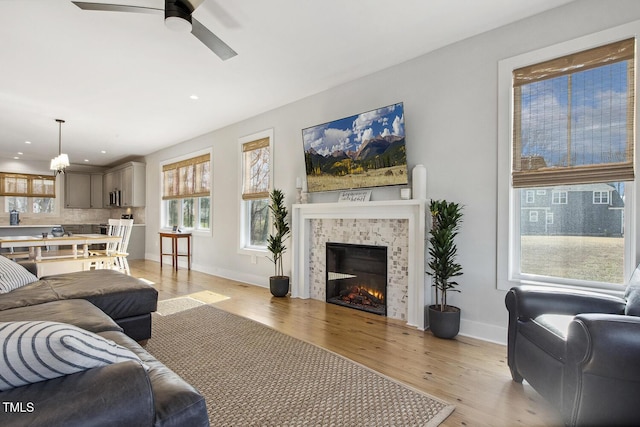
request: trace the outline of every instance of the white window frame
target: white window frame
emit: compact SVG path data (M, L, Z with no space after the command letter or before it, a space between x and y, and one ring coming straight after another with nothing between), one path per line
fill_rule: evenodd
M539 218L538 211L532 210L530 211L529 212L529 222L532 222L537 223Z
M206 234L211 235L211 211L210 214L209 228L199 228L200 220L200 199L207 197L205 196L195 196L193 197L188 197L166 200L162 200L161 211L162 211L161 215L162 223L161 230L166 231L171 231L173 228L166 225L166 216L167 214L166 203L170 201L176 201L180 203L179 214L179 219L180 225L177 226L181 229L179 230L195 233ZM194 198L194 221L197 225L197 227L188 227L184 226L184 200ZM208 196L210 203L211 205L211 196Z
M269 138L269 149L270 153L269 160L269 180L270 184L269 193L273 189L274 167L274 129L270 128L250 135L247 135L238 139L238 145L237 149L239 165L238 186L237 197L239 209L238 222L238 253L253 256L266 256L268 251L266 246L251 246L246 244L249 232L248 227L248 201L242 200L242 191L244 171L244 165L242 147L245 143L265 138Z
M58 197L42 197L20 196L0 196L2 199L4 213L10 214L9 203L9 198L26 198L29 209L27 212L20 212L20 216L23 218L28 218L30 217L35 218L54 217L59 216L59 202ZM43 198L54 199L54 207L52 212L47 212L39 213L33 211L33 200L38 198Z
M552 204L556 205L567 204L568 204L568 191L558 190L553 190L552 193Z
M545 219L547 225L552 225L554 222L554 213L552 212L546 212Z
M497 289L508 290L512 287L527 284L563 286L574 288L596 289L620 295L623 290L620 285L596 282L580 282L558 278L554 278L553 282L542 279L532 280L519 274L519 232L513 232L520 229L520 199L518 191L511 188L511 173L513 122L512 71L518 68L632 37L640 33L640 21L635 21L630 23L523 54L501 60L498 65L498 198L497 261ZM636 248L640 242L636 232L636 223L640 218L640 207L637 200L635 182L625 182L625 207L623 213L625 231L624 264L624 277L627 282L638 263ZM636 53L636 77L635 88L639 87L638 55ZM638 94L636 93L635 123L640 116L638 105ZM635 171L640 171L636 155ZM636 45L640 42L636 37Z
M535 201L535 191L533 190L526 190L526 203L529 204L533 204Z
M202 236L211 237L213 228L213 190L214 182L213 175L214 171L213 164L213 152L212 148L208 148L177 157L162 161L159 165L159 195L160 203L159 207L160 213L160 230L164 232L172 231L172 228L165 226L166 218L165 202L168 200L162 200L163 194L163 166L169 164L174 163L207 154L210 154L210 190L209 194L210 204L210 216L208 229L200 228L182 228L182 230L192 233L195 236ZM194 204L194 209L195 223L199 226L199 204L198 199L201 197L192 197L195 199ZM182 225L183 219L183 210L181 205L180 214L180 222ZM181 201L182 206L182 199L176 199Z
M608 205L610 202L610 193L607 191L593 191L592 200L593 204L604 205Z

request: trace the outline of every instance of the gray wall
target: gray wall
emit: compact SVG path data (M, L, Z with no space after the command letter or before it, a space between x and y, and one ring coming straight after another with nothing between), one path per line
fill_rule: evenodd
M450 302L463 308L461 333L499 342L506 342L507 313L504 307L504 291L496 290L497 152L497 73L499 60L565 41L635 20L640 19L640 1L577 1L562 7L466 40L366 77L326 91L147 156L147 258L158 260L158 247L160 176L159 162L213 146L213 232L211 237L194 237L194 269L266 286L268 276L272 274L272 264L265 258L253 259L237 253L239 199L237 138L269 128L274 128L275 186L285 190L289 205L294 200L296 176L305 176L300 129L400 101L404 102L409 169L420 162L426 166L428 175L428 197L449 199L465 205L465 220L459 236L459 252L464 274L460 280L462 293L450 296ZM372 199L397 198L398 189L374 189ZM337 200L335 193L313 198L317 201Z

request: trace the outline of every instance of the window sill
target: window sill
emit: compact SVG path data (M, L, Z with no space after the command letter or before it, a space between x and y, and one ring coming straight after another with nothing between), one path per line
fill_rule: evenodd
M189 233L193 236L210 237L212 236L212 231L210 230L205 230L187 229L183 229L180 231L175 231L175 233L180 234L180 233L185 234ZM159 231L163 233L170 233L174 232L172 228L161 228Z
M546 282L527 279L513 279L507 282L509 285L506 289L502 287L499 289L508 290L512 287L525 286L534 286L542 288L562 288L570 290L575 290L596 292L620 297L624 295L626 285L620 285L596 282L586 282L582 285L571 283L551 282Z
M267 256L267 254L269 254L268 250L266 248L254 247L245 247L243 248L239 248L238 251L239 254L253 256Z

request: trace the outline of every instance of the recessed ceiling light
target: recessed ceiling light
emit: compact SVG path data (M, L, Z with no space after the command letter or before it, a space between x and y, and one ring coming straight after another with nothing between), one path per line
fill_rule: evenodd
M16 156L15 156L12 158L17 160L21 158L17 156Z
M106 154L107 153L104 149L103 151L102 149L101 154Z
M89 162L89 159L84 159L84 162Z
M25 144L31 144L31 141L25 141Z
M196 95L194 94L189 97L191 98L189 99L196 100L200 98Z
M16 154L20 155L23 155L23 152L19 152Z

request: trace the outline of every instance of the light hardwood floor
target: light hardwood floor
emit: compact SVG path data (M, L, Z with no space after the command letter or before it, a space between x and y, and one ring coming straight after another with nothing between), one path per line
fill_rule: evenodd
M330 350L422 391L456 405L456 411L441 425L446 426L547 426L562 425L560 415L529 386L515 383L511 380L506 361L506 347L462 336L452 340L437 339L429 333L406 326L403 322L315 300L272 297L267 289L184 269L175 272L167 265L161 270L158 262L133 259L130 263L132 275L152 281L159 292L160 301L203 291L210 291L230 297L213 305L219 308L265 324L287 334Z

